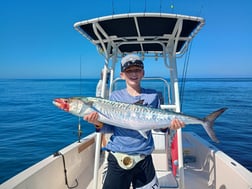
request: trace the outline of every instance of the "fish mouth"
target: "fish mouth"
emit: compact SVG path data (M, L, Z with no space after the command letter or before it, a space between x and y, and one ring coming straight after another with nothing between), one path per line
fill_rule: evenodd
M53 100L53 104L59 108L65 111L69 111L69 100L67 99L61 98L57 98Z

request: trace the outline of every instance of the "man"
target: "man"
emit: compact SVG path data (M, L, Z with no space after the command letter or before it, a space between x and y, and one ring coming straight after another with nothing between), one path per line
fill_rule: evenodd
M132 130L104 124L98 121L98 113L94 112L84 117L86 121L94 124L99 132L109 132L113 133L106 146L106 150L109 151L108 160L108 168L103 187L103 189L129 189L132 182L133 188L149 189L150 188L159 188L159 186L152 160L151 154L154 149L154 144L151 131L146 132L148 138L144 138L139 132ZM121 78L125 80L126 84L126 88L121 90L115 91L110 95L110 100L128 103L136 103L140 101L147 106L155 108L160 108L160 103L159 96L155 90L147 89L141 87L141 81L144 76L144 64L138 56L133 54L130 54L122 58L121 63L121 72L120 74ZM177 129L183 127L184 123L176 119L171 122L170 129Z

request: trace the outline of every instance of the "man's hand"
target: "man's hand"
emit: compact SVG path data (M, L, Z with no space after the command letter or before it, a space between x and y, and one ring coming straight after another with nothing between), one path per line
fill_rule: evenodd
M99 115L98 114L97 112L93 112L89 114L84 116L83 119L87 121L92 124L94 124L97 129L101 129L103 127L103 123L99 121L98 120Z
M171 122L170 129L175 130L181 128L185 126L185 123L177 119L173 119Z

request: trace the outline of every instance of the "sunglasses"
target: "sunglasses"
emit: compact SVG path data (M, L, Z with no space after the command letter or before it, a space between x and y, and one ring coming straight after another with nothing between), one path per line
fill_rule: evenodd
M121 71L127 70L127 67L132 66L137 66L141 68L145 67L143 66L143 62L140 60L133 60L135 61L131 61L125 62L125 63L121 65Z
M143 69L139 68L135 68L137 69L130 69L123 71L128 74L135 73L139 73L143 71Z

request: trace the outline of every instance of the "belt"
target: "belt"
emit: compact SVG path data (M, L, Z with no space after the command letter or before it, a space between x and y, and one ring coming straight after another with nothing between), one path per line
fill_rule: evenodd
M146 155L141 154L137 155L130 155L123 153L118 152L114 152L110 151L110 152L116 159L120 167L127 170L130 169L131 169L139 162L144 159L145 159Z

